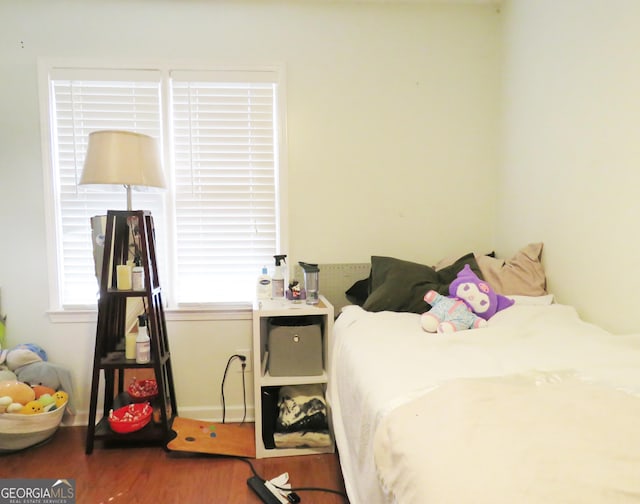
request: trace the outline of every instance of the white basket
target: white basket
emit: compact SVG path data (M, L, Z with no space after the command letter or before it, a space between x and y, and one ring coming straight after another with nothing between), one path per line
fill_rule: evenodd
M11 413L6 413L0 414L0 452L9 452L23 449L34 445L44 441L53 435L60 425L65 410L66 404L52 411L30 415Z

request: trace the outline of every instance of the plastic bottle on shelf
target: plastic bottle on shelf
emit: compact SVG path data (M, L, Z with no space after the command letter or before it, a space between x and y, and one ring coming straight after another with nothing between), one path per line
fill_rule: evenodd
M151 355L150 354L150 339L148 333L146 315L143 314L138 316L138 335L136 339L136 363L141 364L145 364L150 362Z
M256 294L256 298L259 300L265 300L270 298L272 293L271 282L271 278L268 274L268 271L265 265L262 269L257 281Z
M283 299L285 296L285 282L284 267L282 263L286 263L286 255L274 255L275 263L274 272L271 280L272 288L272 299Z
M145 280L144 269L141 265L140 257L136 257L135 261L135 265L132 269L132 290L145 290Z

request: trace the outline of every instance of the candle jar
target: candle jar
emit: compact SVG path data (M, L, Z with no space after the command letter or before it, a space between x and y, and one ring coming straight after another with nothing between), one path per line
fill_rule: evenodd
M132 269L130 265L116 265L116 285L118 290L131 290L132 286Z

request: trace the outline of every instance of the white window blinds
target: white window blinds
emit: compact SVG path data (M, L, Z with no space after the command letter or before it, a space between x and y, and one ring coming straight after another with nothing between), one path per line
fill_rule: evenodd
M276 86L274 82L252 82L247 79L229 80L230 75L213 77L205 73L173 72L172 77L172 136L174 143L176 243L177 269L177 297L188 302L239 300L248 289L255 289L256 274L262 265L269 265L275 252L278 235L276 193L277 139L276 116Z
M256 278L262 266L270 264L277 250L280 233L278 203L279 158L278 111L278 73L270 71L239 72L231 71L209 72L158 70L90 70L57 68L49 72L52 155L52 179L55 203L59 307L95 304L97 288L91 239L90 218L112 209L125 209L126 199L123 187L102 188L78 186L90 131L108 129L122 129L148 134L161 140L166 155L165 168L170 186L166 192L133 193L133 207L151 210L156 225L161 281L173 304L190 303L246 302L254 299Z
M52 179L57 200L56 224L57 228L58 280L63 306L68 307L95 303L98 289L94 263L90 217L104 215L108 209L126 209L126 195L123 187L112 187L78 186L85 157L89 133L96 130L113 129L124 129L159 137L161 132L160 87L160 72L107 72L58 70L51 73L52 116L52 137L54 172ZM161 215L161 198L158 194L141 196L134 194L135 208L144 208Z

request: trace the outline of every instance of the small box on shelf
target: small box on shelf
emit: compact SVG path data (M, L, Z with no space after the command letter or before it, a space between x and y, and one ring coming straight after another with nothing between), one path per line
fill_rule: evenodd
M304 317L272 317L269 322L269 330L266 354L268 351L269 356L267 368L271 376L314 376L322 374L323 370L322 341L321 327L322 323L322 317L310 316Z

